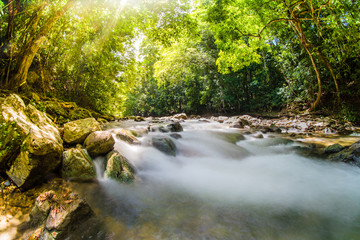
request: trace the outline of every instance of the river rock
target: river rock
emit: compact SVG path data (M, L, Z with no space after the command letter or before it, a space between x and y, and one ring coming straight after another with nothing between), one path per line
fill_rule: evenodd
M166 126L160 125L154 125L156 126L150 125L148 128L149 131L152 132L159 132L166 133L170 131Z
M140 122L145 121L145 118L140 116L136 116L134 119L135 122Z
M81 119L64 124L64 137L63 137L65 142L71 144L78 144L78 143L82 144L88 135L92 132L101 130L100 124L93 118L87 118L85 119Z
M157 136L159 137L153 137L152 140L152 144L155 148L168 155L175 156L176 156L176 146L172 140L172 139L165 137Z
M338 144L334 144L332 145L331 145L325 148L325 153L331 154L333 153L337 153L344 149L344 147L342 145Z
M167 124L167 129L171 132L179 132L183 131L183 127L181 126L180 122L177 121L177 122L169 124L168 126Z
M341 151L337 153L331 154L328 158L329 160L337 162L343 162L360 167L360 141L357 142L345 148Z
M90 133L85 140L84 145L85 149L86 148L90 155L94 157L100 155L104 155L108 153L113 149L115 142L115 141L111 133L106 131L97 131Z
M26 106L21 98L18 95L12 94L1 100L0 109L1 107L0 124L1 131L0 136L0 171L5 171L11 180L19 187L26 189L31 187L37 182L56 169L60 165L62 152L63 151L62 142L59 131L51 120L43 113L30 104Z
M180 120L184 120L188 119L187 115L184 113L179 113L181 114L177 114L172 117L173 119Z
M132 182L135 178L135 169L129 162L126 158L119 153L115 151L111 151L107 156L107 161L105 173L107 177L122 182Z
M123 129L115 129L111 132L115 134L117 138L130 144L140 144L140 143L137 138L133 136L133 132L129 130Z
M230 126L233 128L244 128L246 126L250 126L250 123L245 119L239 119L238 121L234 122L234 124Z
M96 178L96 172L94 164L90 157L85 149L81 149L81 145L76 148L73 148L63 152L63 161L61 170L61 174L63 178L73 180L88 181Z
M71 189L67 188L57 192L52 191L42 192L36 200L35 205L30 214L30 225L35 227L35 229L30 237L24 239L47 239L51 240L62 239L73 239L71 235L81 229L94 229L94 227L99 226L99 222L95 224L95 215L90 207L85 200L82 199L78 193ZM86 235L90 231L85 231L81 234L77 234L86 237L90 237L95 234Z
M241 133L229 132L211 132L213 133L211 134L216 136L216 138L220 138L227 142L235 144L240 141L245 139L245 138Z

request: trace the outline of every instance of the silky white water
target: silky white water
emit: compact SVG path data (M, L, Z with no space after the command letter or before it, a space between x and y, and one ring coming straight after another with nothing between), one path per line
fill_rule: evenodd
M172 138L177 148L176 158L145 144L153 136L169 136L169 133L150 133L141 139L144 145L136 146L118 140L114 147L136 167L139 181L130 185L122 184L108 179L100 181L100 185L94 189L89 191L88 198L93 207L98 208L105 220L106 231L110 232L113 239L267 239L271 240L286 239L323 240L336 239L343 240L360 239L360 169L349 165L306 158L296 154L294 150L295 143L276 136L267 136L263 139L257 139L248 134L242 139L240 133L235 130L225 129L221 125L214 123L194 123L188 122L184 124L185 131L180 133L181 139ZM96 191L96 196L91 195L91 191Z

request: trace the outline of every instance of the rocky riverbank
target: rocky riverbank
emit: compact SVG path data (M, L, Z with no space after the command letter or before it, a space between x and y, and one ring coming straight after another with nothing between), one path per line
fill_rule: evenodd
M74 229L79 227L79 220L82 220L80 225L84 224L85 215L91 215L91 210L87 203L63 180L78 181L96 181L96 175L95 166L92 158L99 156L108 156L105 165L109 177L119 181L128 182L135 180L135 172L123 157L113 151L114 141L112 134L106 131L102 131L101 122L107 122L104 118L96 119L87 115L83 115L87 118L67 122L61 126L57 125L54 121L58 116L52 117L36 108L31 102L27 103L15 93L0 98L0 168L1 184L0 188L1 202L0 239L65 239ZM21 229L20 223L26 222L27 229L16 233L16 228ZM64 191L72 193L76 198L66 198ZM25 235L23 237L19 236L20 232ZM33 212L37 209L37 213Z
M230 136L233 143L242 139L242 135L249 134L261 138L266 134L282 134L283 139L292 139L322 135L337 135L358 134L359 128L342 119L336 119L307 115L290 116L276 118L254 117L248 115L228 117L224 116L212 117L190 116L179 114L170 117L154 118L133 117L134 122L144 122L139 129L111 129L111 124L106 124L110 120L116 124L113 117L105 116L80 108L73 104L52 100L40 101L35 95L31 99L14 94L0 95L0 192L1 196L0 207L1 215L0 224L0 239L63 239L71 235L71 231L81 231L83 225L90 223L94 226L99 226L92 210L76 191L69 185L68 181L96 182L96 173L93 159L100 156L105 159L102 167L107 177L120 182L136 182L136 170L124 156L114 150L115 138L131 144L144 144L154 147L171 156L176 156L176 147L172 139L181 138L182 122L188 120L202 123L209 122L218 123L228 128L238 129L240 133ZM360 166L360 143L349 145L309 145L297 149L301 154L314 156L333 161L341 161ZM166 137L153 137L141 142L138 137L156 131L173 133ZM84 235L93 233L84 231Z

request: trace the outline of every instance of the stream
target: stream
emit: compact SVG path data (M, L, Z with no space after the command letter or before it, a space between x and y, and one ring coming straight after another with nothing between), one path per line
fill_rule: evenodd
M103 158L96 159L98 183L90 184L82 184L78 186L91 206L104 223L104 228L99 232L99 236L106 232L106 239L228 239L253 240L360 240L360 169L343 163L336 163L303 157L297 154L295 148L302 142L286 140L279 134L265 134L263 139L254 138L255 134L244 135L239 131L214 122L185 121L181 123L184 128L180 139L171 138L177 147L176 157L170 156L146 144L153 137L170 137L170 133L151 132L140 138L142 145L131 145L118 139L114 147L131 162L137 170L138 180L131 184L122 184L104 177ZM126 122L112 127L136 127L135 123Z

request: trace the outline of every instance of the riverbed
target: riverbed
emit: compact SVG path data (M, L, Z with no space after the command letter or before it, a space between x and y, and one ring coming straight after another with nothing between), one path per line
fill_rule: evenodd
M280 240L284 239L329 240L360 240L360 168L343 163L338 163L299 155L297 149L310 141L323 142L325 146L335 142L352 143L359 140L358 136L341 137L321 136L291 138L283 134L267 133L258 138L259 132L249 133L239 129L233 129L226 125L215 122L194 121L182 121L183 130L175 136L165 132L150 132L138 138L142 145L132 145L118 139L114 148L125 156L137 170L137 180L131 184L123 184L104 177L103 168L98 167L98 183L77 185L95 212L104 223L104 228L99 232L99 236L106 236L106 239L237 239ZM169 155L147 144L153 137L163 137L170 138L176 146L176 156ZM119 128L143 129L148 123L139 124L131 121L111 125L108 129ZM96 160L101 165L102 158Z

